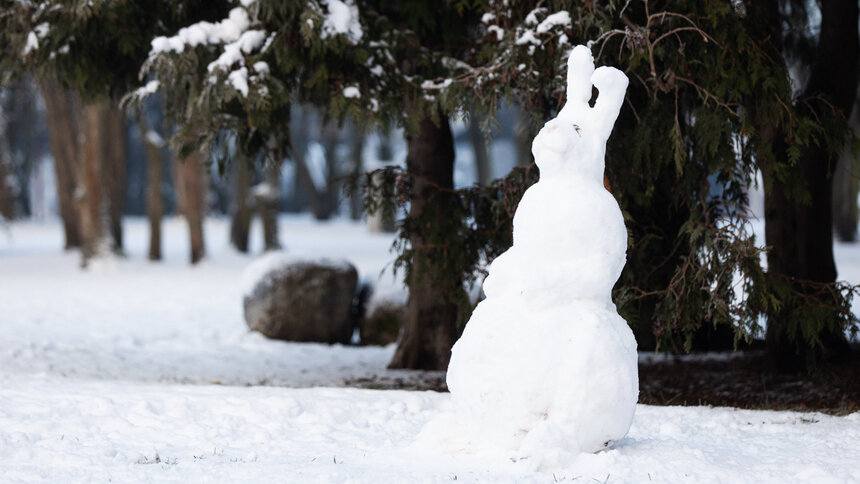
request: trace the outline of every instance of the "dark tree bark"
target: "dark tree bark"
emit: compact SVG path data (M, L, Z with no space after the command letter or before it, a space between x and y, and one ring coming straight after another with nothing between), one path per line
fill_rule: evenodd
M126 153L127 139L126 118L125 113L112 101L105 110L104 129L105 133L103 137L104 162L103 181L105 186L109 228L112 250L117 253L123 253L123 239L122 216L125 206L127 179L127 158Z
M197 264L205 255L205 244L203 232L203 223L205 216L206 184L207 178L202 153L194 152L178 164L179 182L183 194L184 214L188 223L190 239L190 264Z
M774 169L765 167L764 175L772 178L771 188L765 190L766 243L773 248L768 252L768 274L783 279L798 293L807 295L822 306L837 304L829 293L821 294L819 283L835 283L836 271L833 255L832 206L832 175L835 161L823 146L812 146L804 149L796 168L810 195L810 203L804 204L788 197L789 188L773 175ZM858 6L856 0L822 0L821 5L822 19L819 40L807 85L800 97L824 96L829 104L814 99L810 101L812 108L823 112L833 106L849 117L857 88L858 31ZM792 304L786 304L777 316L769 318L766 336L769 359L775 367L786 370L796 370L819 358L843 354L849 350L845 336L836 321L818 322L825 328L820 335L820 344L810 348L799 329L791 324L794 308ZM775 133L773 137L776 156L785 156L785 137ZM779 21L770 24L779 28Z
M325 155L325 186L320 190L320 194L324 208L323 219L330 219L338 209L339 182L338 178L341 161L337 148L340 138L340 131L337 125L334 121L330 121L323 126L321 136L321 142Z
M491 177L490 170L490 162L487 143L487 140L480 128L481 120L475 109L470 109L469 126L468 125L470 139L473 149L475 159L477 183L482 186L488 185Z
M327 220L330 215L322 197L317 189L306 163L304 153L300 153L296 149L293 153L293 160L295 164L297 180L300 187L306 195L313 215L318 220Z
M384 218L380 209L368 215L368 226L370 231L377 233L383 232L388 233L392 233L396 231L396 225L394 220ZM390 136L386 131L380 134L380 143L379 143L376 156L380 161L387 162L392 161L394 156L392 144ZM383 177L378 174L374 174L371 181L376 187L383 182Z
M57 185L57 193L60 213L63 224L66 250L80 247L81 240L78 211L76 206L75 195L77 184L76 174L78 170L80 150L78 140L78 124L76 112L68 92L62 89L56 81L46 79L41 82L41 89L46 109L46 118L51 144L51 150L53 158Z
M833 179L833 205L834 227L837 237L844 242L853 242L857 241L858 221L859 214L857 199L860 191L860 160L855 158L850 146L846 146L839 157ZM860 135L860 109L855 99L855 103L850 120L850 124L855 133Z
M37 130L41 126L37 125L36 94L29 79L21 78L4 87L5 94L2 98L0 109L4 118L4 127L6 143L5 147L8 148L7 169L9 173L5 182L13 199L9 202L12 206L11 211L15 216L30 217L33 213L31 187L30 179L37 162L38 136Z
M528 117L524 112L520 111L515 129L516 133L517 159L518 166L528 166L534 163L534 158L531 152L531 145L533 140L537 133L535 129L529 121Z
M252 211L248 201L249 195L248 191L250 182L249 177L249 170L247 161L243 159L238 159L234 164L233 170L235 181L235 185L232 203L233 203L233 212L231 218L231 243L240 253L248 253L249 233L252 216Z
M13 220L15 213L14 207L15 201L15 194L12 189L13 188L8 181L12 175L12 171L9 165L9 160L5 144L4 133L0 131L0 219L4 218L8 220Z
M170 167L174 198L174 213L186 217L186 191L184 181L183 161L181 160L174 154L171 158L171 163Z
M82 267L86 267L91 259L104 255L108 245L105 235L103 213L103 200L104 196L102 180L104 161L103 139L104 131L103 125L108 107L103 103L95 103L87 106L84 110L84 138L78 178L82 182L78 191L79 216L82 239Z
M279 240L277 219L279 200L280 162L266 167L266 173L264 182L259 186L255 194L255 198L256 202L263 226L264 246L265 251L279 250L281 247Z
M351 142L350 159L352 169L351 169L353 180L358 180L363 170L363 159L362 157L365 137L363 132L356 126L354 126L353 135ZM363 211L362 196L360 190L356 189L351 191L350 200L350 218L357 221L361 219Z
M302 110L294 116L294 120L290 124L291 151L292 159L295 164L297 185L306 196L314 217L318 220L327 220L331 215L331 211L324 197L320 192L311 175L308 167L305 155L307 151L309 137L307 126L309 120L306 112Z
M415 224L410 243L415 254L412 263L413 269L408 283L410 291L408 306L408 318L405 324L394 357L388 367L429 370L443 370L447 368L457 331L458 306L452 298L463 288L458 274L449 273L439 266L443 261L433 259L433 250L428 245L428 239L442 233L449 205L456 202L452 190L453 184L454 149L452 133L446 116L440 113L440 124L436 124L430 119L425 119L420 123L417 133L408 137L407 170L413 180L409 218Z
M161 242L161 223L164 209L162 197L162 186L164 161L161 141L156 133L152 132L143 114L139 114L137 122L146 153L147 163L147 212L150 228L150 237L148 259L152 261L158 261L162 259Z

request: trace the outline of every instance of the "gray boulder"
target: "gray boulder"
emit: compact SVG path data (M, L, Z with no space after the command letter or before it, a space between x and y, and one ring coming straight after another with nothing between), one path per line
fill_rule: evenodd
M359 330L360 340L362 345L379 345L384 346L392 343L397 342L401 328L406 320L407 314L406 306L386 302L376 307L366 316L359 323Z
M354 329L354 318L351 312L358 278L356 268L347 261L290 257L279 251L265 256L250 266L243 277L244 294L243 299L245 321L250 329L258 331L269 338L290 341L346 344L350 342Z

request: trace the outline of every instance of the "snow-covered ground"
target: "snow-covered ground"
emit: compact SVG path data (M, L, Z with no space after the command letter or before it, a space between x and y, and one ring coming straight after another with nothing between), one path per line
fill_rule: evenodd
M146 225L142 219L129 219L126 224L129 257L100 272L80 272L77 254L63 254L60 224L27 222L0 227L0 482L431 482L464 481L499 482L833 482L860 482L860 414L838 417L790 412L752 411L719 408L638 406L630 434L613 449L542 469L516 455L447 455L410 446L423 425L448 405L448 394L344 388L364 379L406 381L424 378L420 374L385 370L394 348L350 347L274 342L247 331L241 314L240 275L254 257L238 255L227 246L227 221L214 219L207 222L209 260L200 267L187 266L187 237L180 219L165 222L165 262L154 264L145 261ZM281 240L288 250L353 260L362 278L376 281L380 271L390 260L391 235L369 235L362 225L339 221L319 225L302 216L281 218ZM860 248L840 245L836 249L841 278L860 283ZM382 278L379 292L396 296L400 289L389 276Z

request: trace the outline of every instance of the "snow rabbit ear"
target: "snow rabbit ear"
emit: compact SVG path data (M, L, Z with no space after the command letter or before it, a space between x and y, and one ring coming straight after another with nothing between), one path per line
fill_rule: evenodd
M595 70L591 77L591 83L598 89L599 93L592 111L595 127L606 139L611 132L624 101L626 89L629 82L627 76L616 68L604 66Z
M590 138L606 140L611 132L623 102L628 82L627 76L617 69L605 66L595 69L591 49L580 44L571 51L568 61L567 86L567 100L557 117L566 120L587 132ZM592 95L592 85L599 91L597 99L593 109L588 105Z
M591 50L587 46L579 45L574 48L569 57L568 62L567 85L567 104L587 104L591 98L592 94L592 75L595 71Z

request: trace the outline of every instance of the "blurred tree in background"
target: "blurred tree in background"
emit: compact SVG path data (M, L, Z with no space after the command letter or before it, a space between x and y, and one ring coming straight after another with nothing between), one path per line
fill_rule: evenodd
M126 177L126 116L119 110L118 99L137 84L139 72L149 50L152 38L161 33L172 32L191 21L222 16L224 3L165 1L143 3L127 1L94 2L80 1L16 2L4 7L0 20L0 84L5 85L27 73L35 75L41 85L47 108L58 183L58 196L66 230L66 247L81 246L84 266L92 258L104 255L109 248L121 253L123 244L121 218L124 208ZM191 214L192 262L203 256L202 225L194 222L202 217ZM193 188L202 186L202 168L187 171L183 184ZM186 196L202 202L187 205L198 208L202 203L203 192L186 192Z

